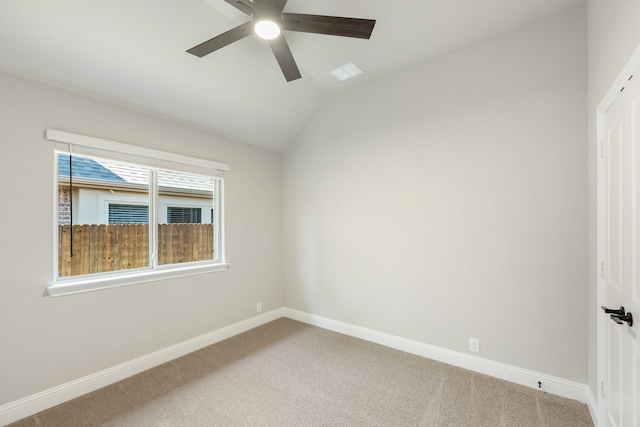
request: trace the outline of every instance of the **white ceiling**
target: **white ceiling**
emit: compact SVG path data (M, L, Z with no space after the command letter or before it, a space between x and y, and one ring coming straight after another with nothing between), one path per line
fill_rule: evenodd
M250 19L222 0L0 0L0 70L23 76L212 131L254 145L277 151L285 149L329 96L337 92L580 4L586 0L289 0L284 12L377 19L370 41L314 34L286 32L285 36L302 74L302 79L287 83L268 45L255 36L250 36L202 58L187 54L186 50ZM353 61L366 73L340 84L327 73L334 68Z

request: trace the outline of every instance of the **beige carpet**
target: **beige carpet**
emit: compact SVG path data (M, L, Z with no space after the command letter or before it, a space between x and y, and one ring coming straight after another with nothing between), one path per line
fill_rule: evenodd
M287 426L506 426L593 426L586 405L388 348L283 318L20 421L11 426Z

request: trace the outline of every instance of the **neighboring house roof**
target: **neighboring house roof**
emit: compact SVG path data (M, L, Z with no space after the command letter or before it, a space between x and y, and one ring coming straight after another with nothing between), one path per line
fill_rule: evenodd
M149 174L148 169L139 167L132 165L114 161L99 159L98 161L101 165L121 177L127 182L133 184L139 184L148 185L149 181Z
M123 182L127 182L124 179L94 160L86 157L73 156L72 161L72 178L82 178ZM69 155L65 154L59 154L58 159L58 176L69 176L70 165L69 164Z
M171 171L161 170L158 174L158 183L160 187L166 187L189 190L198 190L210 192L213 190L214 179L211 177Z
M80 156L72 156L73 177L124 183L148 185L149 180L147 169L120 162L100 159L96 160ZM160 170L158 174L159 184L162 188L183 190L211 192L213 188L213 178L205 176L173 171ZM69 176L69 155L60 153L58 159L58 176Z

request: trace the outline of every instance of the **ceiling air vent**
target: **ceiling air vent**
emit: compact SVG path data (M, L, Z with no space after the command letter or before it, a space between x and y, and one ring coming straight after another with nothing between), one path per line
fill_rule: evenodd
M363 73L363 72L355 63L351 62L328 72L336 79L341 82L350 78L354 77Z

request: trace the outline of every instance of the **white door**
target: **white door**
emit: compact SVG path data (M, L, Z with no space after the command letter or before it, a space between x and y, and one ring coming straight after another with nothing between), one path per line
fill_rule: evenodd
M640 341L639 335L640 313L640 68L637 73L624 83L624 87L604 116L604 132L600 133L601 152L599 170L599 255L600 259L599 302L605 306L599 312L599 336L600 355L604 360L599 372L604 416L603 425L619 427L640 427Z

